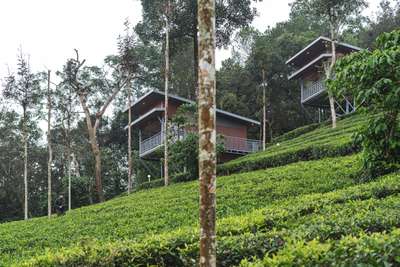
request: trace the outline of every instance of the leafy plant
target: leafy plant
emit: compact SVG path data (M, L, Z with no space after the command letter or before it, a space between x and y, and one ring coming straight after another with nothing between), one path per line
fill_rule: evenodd
M376 49L372 51L365 50L345 57L339 61L336 67L336 79L328 82L328 87L337 94L345 95L352 94L360 107L359 109L368 116L368 121L360 132L357 138L362 145L363 149L363 158L364 162L363 171L363 177L367 179L372 178L399 167L400 161L400 126L399 122L400 104L400 86L399 82L400 64L400 29L389 33L384 33L376 40Z

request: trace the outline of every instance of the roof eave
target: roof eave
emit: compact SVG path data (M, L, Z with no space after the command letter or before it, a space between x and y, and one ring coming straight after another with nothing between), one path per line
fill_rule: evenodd
M301 50L288 60L287 60L285 64L291 64L294 60L305 52L310 48L321 40L331 42L331 39L328 38L323 36L320 36L304 48ZM356 51L360 51L363 49L361 48L356 46L341 42L337 42L337 44L354 50Z
M291 74L288 78L288 80L291 80L295 78L306 70L313 65L324 58L328 58L332 57L332 54L328 53L323 53L325 54L322 54L318 57L309 63L305 66Z
M331 40L325 37L321 36L320 36L304 48L301 50L288 60L287 60L285 64L289 64L293 61L299 56L309 49L311 47L317 43L321 40L329 41Z
M223 114L227 116L235 118L239 120L247 122L251 124L261 125L260 124L260 122L251 119L240 115L225 111L220 109L216 109L216 112L219 113ZM153 89L141 97L134 103L133 103L131 107L133 107L136 105L145 98L154 93L165 96L164 92L159 90ZM182 102L190 104L195 104L195 101L190 100L185 98L174 95L169 95L169 98L175 99ZM129 109L127 108L123 111L125 112Z

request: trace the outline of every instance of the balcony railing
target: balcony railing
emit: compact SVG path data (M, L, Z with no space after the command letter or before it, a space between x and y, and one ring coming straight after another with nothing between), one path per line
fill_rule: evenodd
M140 156L141 156L153 150L162 145L163 141L163 136L162 132L160 132L148 138L139 143L139 152Z
M246 154L256 152L261 149L261 142L258 140L247 139L236 137L228 136L224 136L221 140L224 146L225 151L230 153L241 154ZM159 132L151 137L146 139L141 142L139 146L139 151L141 157L155 150L163 145L164 138L162 132ZM173 143L184 138L185 134L181 134L180 136L172 139Z
M261 146L261 142L258 140L254 140L236 137L229 136L225 136L224 135L222 143L223 141L225 151L233 153L244 154L256 152L260 150Z
M325 86L323 81L319 80L309 86L305 86L303 87L302 96L302 101L303 103L313 97L319 94L324 91L325 91Z

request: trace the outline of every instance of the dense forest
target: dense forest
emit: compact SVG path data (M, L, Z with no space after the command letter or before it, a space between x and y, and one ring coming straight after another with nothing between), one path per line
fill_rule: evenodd
M96 148L91 147L91 127L95 129L98 147L101 151L101 167L102 189L106 200L127 192L128 160L126 127L128 119L125 111L127 95L126 85L128 78L132 78L131 88L136 99L150 89L162 89L164 81L164 39L163 22L159 15L162 5L160 1L142 1L144 19L134 27L126 23L126 29L117 41L119 54L106 57L103 66L85 66L84 57L76 51L76 58L66 60L66 64L52 74L57 84L51 84L52 90L50 103L53 108L50 140L53 145L53 159L51 169L53 177L52 192L54 200L60 194L67 195L69 171L72 178L72 208L88 205L101 200L96 193ZM267 84L267 116L269 141L276 137L297 127L316 122L318 117L314 109L300 106L300 89L297 83L286 79L291 70L284 62L318 36L329 36L326 20L319 20L293 7L289 19L261 32L250 26L257 12L251 8L251 1L237 1L237 5L217 5L217 47L232 49L232 56L223 62L217 73L217 107L257 120L262 120L261 86L262 80L262 69L265 69ZM47 213L48 192L47 187L48 150L45 138L46 133L40 123L47 120L48 100L48 76L44 73L33 73L22 50L18 59L17 76L4 77L4 92L0 100L0 222L24 219L24 153L27 153L29 217L41 216ZM170 93L195 100L197 83L197 25L193 15L197 11L196 1L181 1L181 5L172 7L170 57ZM400 27L400 2L383 0L374 18L357 16L341 33L340 39L363 48L373 48L374 41L381 32L389 32ZM133 158L135 186L160 177L160 162L146 162L138 158L137 131L133 130ZM83 91L87 86L73 82L74 75L81 70L87 84L99 90ZM109 88L120 88L119 93L108 112L97 112L107 109L108 98L113 92ZM124 59L129 60L135 59L134 70L125 69ZM127 54L123 47L134 43L134 54ZM32 90L28 92L11 90L24 88L27 82ZM255 138L260 138L260 132L252 132ZM134 78L126 74L131 71L135 72ZM177 154L182 148L175 148Z

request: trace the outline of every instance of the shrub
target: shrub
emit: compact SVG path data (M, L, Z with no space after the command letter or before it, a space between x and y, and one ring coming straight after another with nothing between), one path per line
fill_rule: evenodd
M312 131L316 129L322 125L318 123L314 123L301 127L298 128L274 138L272 143L274 144L292 139L304 134Z
M164 186L164 179L158 179L154 180L151 181L147 182L146 182L139 184L135 187L135 191L143 190L144 189L149 189Z
M339 60L336 67L336 79L328 82L328 87L338 95L353 95L362 112L368 115L368 122L364 128L359 132L359 139L362 145L364 158L363 175L366 179L373 178L400 166L400 122L399 124L400 104L399 67L400 57L400 30L396 30L390 33L384 33L376 40L376 49L372 51L366 50L354 53Z
M179 140L170 146L170 160L171 172L173 167L173 170L177 173L181 173L184 169L186 172L191 178L197 177L198 173L198 135L194 133L188 133L183 140Z
M188 182L189 181L196 180L197 178L198 177L193 178L195 177L189 173L185 172L181 173L179 173L172 175L172 180L171 178L172 183Z
M362 126L365 119L361 116L357 115L353 115L339 122L337 129L332 129L329 125L322 127L293 139L279 143L267 148L267 150L245 156L218 166L217 169L219 175L224 175L238 172L242 172L279 166L299 161L312 160L320 159L326 157L341 156L351 154L359 151L359 146L353 140L353 134Z

